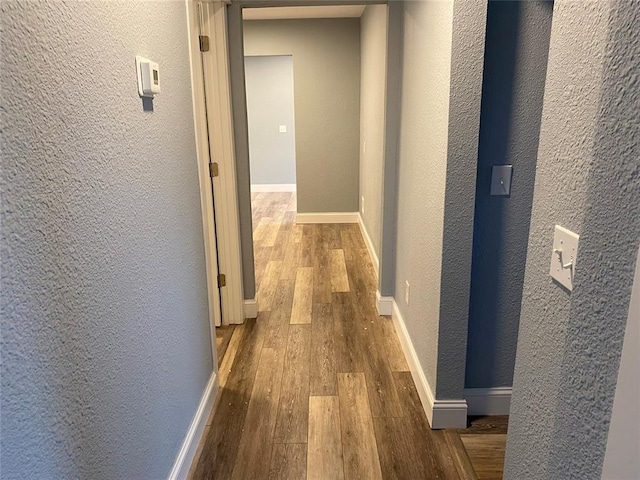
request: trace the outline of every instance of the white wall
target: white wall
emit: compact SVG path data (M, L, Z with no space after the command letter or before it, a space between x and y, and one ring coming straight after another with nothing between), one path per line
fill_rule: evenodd
M270 185L295 184L295 132L293 76L293 58L289 56L246 56L245 61L245 70L251 175L251 185ZM286 128L286 132L278 131L281 124Z
M387 5L371 5L366 7L361 18L361 60L360 107L360 163L359 168L360 190L360 210L365 227L371 239L376 255L380 256L382 210L382 182L384 163L386 77L387 33Z

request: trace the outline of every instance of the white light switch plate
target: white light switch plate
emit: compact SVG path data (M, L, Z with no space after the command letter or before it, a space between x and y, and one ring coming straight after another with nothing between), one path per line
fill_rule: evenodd
M287 131L287 126L285 125L279 125L279 133L286 133Z
M551 277L570 291L572 291L578 251L579 235L556 224L554 234L553 249L551 257L550 273Z

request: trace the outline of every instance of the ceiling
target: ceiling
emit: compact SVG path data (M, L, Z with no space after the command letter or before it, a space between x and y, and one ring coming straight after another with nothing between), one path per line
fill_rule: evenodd
M288 7L252 8L243 8L243 20L262 20L285 19L324 18L333 18L360 17L365 9L365 5L338 5L334 6L310 6Z

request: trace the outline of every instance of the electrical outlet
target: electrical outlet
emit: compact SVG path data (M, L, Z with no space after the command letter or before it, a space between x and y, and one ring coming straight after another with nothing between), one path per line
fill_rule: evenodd
M365 210L365 197L363 196L361 196L361 211L364 216Z
M410 301L410 285L408 281L405 281L405 302L407 306L409 305Z

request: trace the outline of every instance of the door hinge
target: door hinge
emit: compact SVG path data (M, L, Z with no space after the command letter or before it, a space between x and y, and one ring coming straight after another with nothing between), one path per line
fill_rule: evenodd
M224 274L219 274L218 277L218 286L219 288L227 286L226 285L226 275Z
M204 35L200 35L199 38L199 43L200 51L203 52L207 52L210 50L209 37L209 36Z
M219 175L219 168L218 163L214 162L209 162L209 168L210 176L211 178L218 177Z

